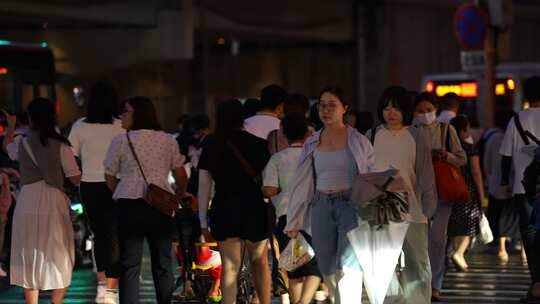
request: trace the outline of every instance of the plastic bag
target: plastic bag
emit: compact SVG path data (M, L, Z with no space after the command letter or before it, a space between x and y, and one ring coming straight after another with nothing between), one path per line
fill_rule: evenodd
M483 244L487 244L493 241L494 238L488 221L484 213L482 213L479 225L480 231L479 238L482 243Z
M311 261L315 255L315 253L313 249L300 232L296 237L290 240L288 244L284 250L280 255L279 260L279 267L289 272L295 271L295 270Z

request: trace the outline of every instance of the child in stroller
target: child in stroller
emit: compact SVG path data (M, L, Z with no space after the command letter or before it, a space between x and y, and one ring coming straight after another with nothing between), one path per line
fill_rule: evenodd
M175 216L176 225L178 230L178 245L176 249L176 254L180 267L181 276L177 279L176 288L182 287L182 292L178 299L182 301L189 301L194 300L200 303L219 303L221 300L220 284L221 280L221 259L219 253L216 248L218 244L211 242L200 242L200 227L198 217L196 211L198 207L196 199L192 196L188 196L182 200L181 208L176 211Z

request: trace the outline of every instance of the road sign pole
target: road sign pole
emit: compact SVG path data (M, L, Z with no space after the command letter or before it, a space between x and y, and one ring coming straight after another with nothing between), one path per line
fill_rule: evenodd
M484 96L480 100L481 107L479 108L480 126L484 128L490 128L494 126L495 97L496 73L496 60L497 56L496 39L496 33L494 27L489 27L485 43L485 49L484 47L486 61L484 75L484 80L483 93L481 90L481 96Z

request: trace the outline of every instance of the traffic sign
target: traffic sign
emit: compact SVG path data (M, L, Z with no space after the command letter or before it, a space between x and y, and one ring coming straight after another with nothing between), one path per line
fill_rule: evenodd
M459 7L454 17L454 27L457 38L460 44L464 50L476 50L483 49L488 29L489 21L487 13L480 7L474 4L465 4Z
M481 51L461 51L461 62L462 70L466 72L477 72L482 71L485 67L486 60L484 51L480 50Z

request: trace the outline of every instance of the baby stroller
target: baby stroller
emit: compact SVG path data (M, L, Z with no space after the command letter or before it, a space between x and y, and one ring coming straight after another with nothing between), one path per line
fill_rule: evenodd
M221 282L221 258L215 242L199 242L200 232L198 216L196 215L197 203L195 197L190 197L183 200L182 207L176 212L175 217L178 230L178 244L176 254L180 266L179 269L181 273L176 282L176 289L182 289L184 293L176 298L182 303L217 303L221 302L220 282ZM242 260L240 272L238 278L238 288L237 303L242 304L250 304L254 292L245 245L242 251Z
M221 301L219 286L221 275L221 259L219 253L216 249L217 243L200 243L199 238L201 234L198 217L196 213L197 207L197 200L192 196L188 196L182 200L181 207L175 213L175 220L178 233L178 245L176 248L176 256L180 266L179 270L181 274L176 281L176 289L183 289L182 296L177 297L181 302L210 303L216 303Z

